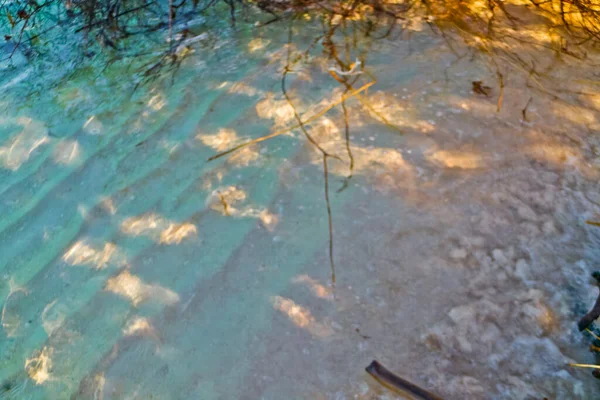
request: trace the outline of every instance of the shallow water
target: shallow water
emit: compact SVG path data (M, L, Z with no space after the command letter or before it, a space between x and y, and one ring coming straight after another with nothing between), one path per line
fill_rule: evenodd
M595 362L587 347L592 340L576 331L575 323L597 295L587 281L598 258L599 232L584 222L599 211L597 156L598 102L583 107L531 92L518 74L508 76L502 107L498 113L495 73L483 57L456 58L441 37L415 27L407 38L369 41L366 68L378 80L361 100L355 95L346 101L350 142L346 142L341 86L327 71L334 64L317 49L309 60L294 65L287 79L287 91L303 120L336 103L332 110L307 125L307 131L330 155L324 176L322 155L298 129L210 162L206 159L245 141L295 124L294 112L281 93L281 74L287 58L287 29L275 26L197 43L173 79L136 86L123 64L111 68L70 66L68 72L44 76L34 63L4 72L0 136L0 255L2 314L0 376L4 398L76 399L388 399L396 396L373 381L363 370L375 358L402 376L449 399L516 398L590 399L600 394L588 371L568 369L566 362ZM309 28L296 28L293 50L303 51L312 41ZM335 286L332 281L325 175L331 208ZM493 98L473 94L470 82L479 80L493 86ZM370 82L365 73L355 86ZM572 71L568 65L556 75Z

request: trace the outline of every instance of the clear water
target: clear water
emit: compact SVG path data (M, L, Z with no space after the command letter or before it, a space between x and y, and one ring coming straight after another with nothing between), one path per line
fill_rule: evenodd
M294 113L281 92L281 77L289 48L293 55L309 47L316 29L297 25L293 47L286 47L287 27L274 26L234 33L224 28L195 44L174 77L139 85L139 65L118 62L105 69L105 57L88 64L72 61L45 63L42 59L3 69L0 128L0 299L2 306L0 373L3 399L390 399L397 395L379 386L363 370L375 358L400 375L448 398L525 398L588 399L598 395L597 385L587 371L569 369L566 362L595 362L587 347L592 340L576 331L575 323L597 296L587 280L598 258L599 232L584 222L599 212L596 146L600 102L559 102L526 88L524 75L508 75L501 111L496 112L498 88L488 60L480 57L456 59L440 37L414 26L403 38L378 40L362 39L350 59L365 54L367 70L378 80L362 98L347 98L349 142L345 140L345 117L339 101L345 90L327 71L333 64L316 44L308 59L293 65L286 88L302 120L335 103L331 110L307 125L307 132L331 155L327 160L336 282L333 286L329 250L329 229L322 155L298 129L208 163L208 158L237 144L295 124ZM493 87L493 98L473 94L470 83L479 79ZM562 67L555 76L569 76L571 66ZM363 74L355 88L371 80Z

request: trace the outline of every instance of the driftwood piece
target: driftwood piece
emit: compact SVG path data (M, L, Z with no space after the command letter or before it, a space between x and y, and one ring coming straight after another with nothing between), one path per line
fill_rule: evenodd
M365 369L369 374L383 385L402 394L409 394L421 400L442 400L442 398L394 374L377 361L375 360Z

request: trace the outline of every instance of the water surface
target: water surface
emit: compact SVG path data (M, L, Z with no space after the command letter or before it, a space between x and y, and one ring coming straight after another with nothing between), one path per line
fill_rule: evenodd
M288 44L288 24L208 36L196 43L175 74L140 84L141 66L118 62L105 69L102 57L91 63L56 66L44 75L41 60L3 71L0 130L0 251L2 318L0 377L4 397L18 399L387 399L396 395L378 386L363 370L375 358L399 374L447 398L594 398L598 388L588 373L566 368L567 361L595 362L586 349L590 339L576 332L575 321L595 299L587 281L598 255L599 233L584 222L599 211L597 156L598 103L568 95L563 102L528 88L525 73L508 75L499 112L496 74L485 57L456 57L442 38L421 26L410 27L402 37L377 40L361 37L343 57L360 59L368 72L356 76L355 90L376 79L368 91L342 99L349 91L328 70L338 68L319 41L302 61L288 62L311 46L319 27L296 22L292 44ZM282 129L286 133L209 162L209 158L238 144ZM489 98L473 92L472 81L483 81L494 90ZM316 115L331 106L329 111L300 129L285 130ZM280 85L286 65L290 67L286 79L286 99ZM569 66L563 66L555 76L569 76Z

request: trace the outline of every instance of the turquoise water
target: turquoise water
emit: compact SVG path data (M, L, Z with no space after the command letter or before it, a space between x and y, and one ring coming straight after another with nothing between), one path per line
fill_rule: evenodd
M348 58L360 57L377 81L364 96L347 99L349 136L346 142L341 86L327 70L334 65L318 43L306 59L293 65L286 79L288 93L303 121L331 106L331 110L307 125L307 133L334 157L327 157L328 174L324 175L322 156L298 129L209 162L209 158L242 142L295 125L294 113L281 91L281 75L288 56L307 50L318 28L311 25L296 25L293 46L286 46L288 27L276 24L268 28L235 32L222 28L195 43L174 76L167 70L158 80L137 86L142 63L117 62L105 68L106 59L45 68L41 60L3 71L0 130L0 256L2 315L0 378L4 397L18 399L293 399L394 398L364 373L364 367L375 357L402 375L449 398L518 398L515 393L543 394L555 398L587 398L598 391L587 375L564 368L568 358L590 362L584 339L573 331L577 304L591 304L589 296L568 292L590 272L598 236L581 221L598 209L592 200L597 173L587 128L599 122L592 110L579 119L555 113L546 97L535 101L528 121L519 121L527 95L517 77L509 83L503 113L495 113L496 103L470 93L471 79L494 80L485 61L464 59L457 64L440 37L416 29L409 38L382 40L361 39ZM335 285L329 256L329 229L324 177L331 207ZM575 144L559 135L566 127L578 138ZM365 74L357 77L356 89L372 80ZM532 362L528 350L540 358Z

